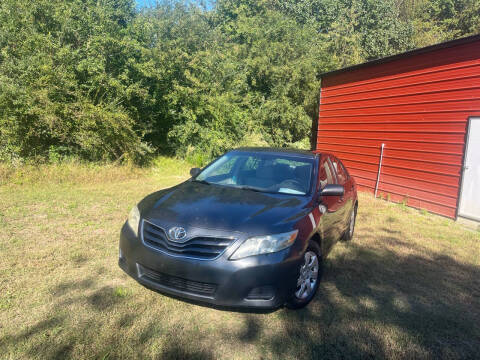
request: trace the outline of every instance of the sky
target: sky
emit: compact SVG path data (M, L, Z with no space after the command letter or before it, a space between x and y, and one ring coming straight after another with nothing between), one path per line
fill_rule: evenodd
M141 8L154 4L154 0L136 0L137 6L139 8Z

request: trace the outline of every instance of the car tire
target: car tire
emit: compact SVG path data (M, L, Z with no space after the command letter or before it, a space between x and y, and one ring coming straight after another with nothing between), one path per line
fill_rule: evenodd
M300 266L297 282L297 286L290 299L286 302L286 307L290 309L299 309L304 307L309 304L314 297L318 289L323 273L323 260L321 254L320 248L317 242L310 240L307 249L304 254L303 260Z
M344 234L343 233L342 240L345 241L349 241L353 239L354 233L356 220L357 210L357 205L355 205L350 215L348 227Z

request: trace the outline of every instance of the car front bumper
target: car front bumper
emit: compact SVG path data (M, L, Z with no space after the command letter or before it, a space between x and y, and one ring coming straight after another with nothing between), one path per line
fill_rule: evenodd
M141 284L155 291L175 297L208 304L219 307L240 308L274 309L283 305L295 291L299 268L302 258L298 253L286 249L276 253L254 256L232 261L228 259L228 251L215 260L200 260L174 257L146 246L135 235L128 226L124 224L120 237L120 245L119 266L129 275Z

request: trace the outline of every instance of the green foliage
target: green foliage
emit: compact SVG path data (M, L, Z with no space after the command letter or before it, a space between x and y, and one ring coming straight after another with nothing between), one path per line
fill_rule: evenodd
M113 293L115 297L124 298L129 296L130 294L130 293L129 289L121 286L117 286L116 288L115 286Z
M134 0L1 0L0 5L0 160L16 163L26 160L60 162L71 157L94 161L124 161L138 163L146 160L152 152L175 153L200 165L230 148L242 145L307 146L312 120L316 115L318 106L319 74L326 71L480 31L480 0L408 0L218 0L212 8L205 8L190 2L160 1L153 7L137 12Z
M414 28L414 40L416 47L425 46L440 42L478 33L480 32L480 0L409 0L400 3L401 12L405 18L410 18Z
M328 49L330 54L334 56L342 66L390 55L410 49L414 46L412 41L413 29L411 22L401 18L400 9L395 0L287 0L272 0L275 7L295 18L302 23L310 23L316 27L320 33L325 34L324 41L330 45Z
M0 44L2 57L0 64L0 130L2 150L0 154L3 159L42 157L57 160L57 148L66 154L74 154L90 160L113 160L124 158L135 161L148 152L148 147L142 143L142 135L135 117L137 109L141 102L135 92L139 90L138 82L131 76L130 65L136 43L127 37L128 25L135 16L133 1L103 1L96 6L96 1L73 1L66 3L62 1L39 0L34 2L4 0L0 6ZM135 68L137 60L131 66Z

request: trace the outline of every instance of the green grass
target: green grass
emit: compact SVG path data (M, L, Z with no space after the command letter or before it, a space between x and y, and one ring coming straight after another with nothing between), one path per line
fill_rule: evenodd
M73 164L13 169L4 167L1 177L0 198L0 359L61 358L88 359L144 358L249 359L367 358L475 358L480 351L480 232L465 229L451 220L380 200L361 193L356 235L352 243L338 243L326 263L326 273L316 298L306 309L294 312L283 309L267 314L227 312L190 304L157 294L144 288L125 275L117 266L119 230L131 207L145 195L158 189L176 184L187 177L189 164L162 157L150 168L142 169L125 167Z

